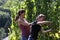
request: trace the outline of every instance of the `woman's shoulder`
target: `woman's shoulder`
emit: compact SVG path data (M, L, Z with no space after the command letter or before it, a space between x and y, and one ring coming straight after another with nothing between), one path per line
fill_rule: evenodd
M22 23L23 22L19 17L18 22L18 23Z
M32 22L32 25L37 25L37 21L36 20Z
M21 23L20 19L17 20L18 25L22 24Z

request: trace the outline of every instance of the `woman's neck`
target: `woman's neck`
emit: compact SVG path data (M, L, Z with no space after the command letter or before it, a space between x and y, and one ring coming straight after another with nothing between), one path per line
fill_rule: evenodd
M19 18L22 19L24 18L20 16Z
M18 17L23 21L24 21L24 18L22 17Z

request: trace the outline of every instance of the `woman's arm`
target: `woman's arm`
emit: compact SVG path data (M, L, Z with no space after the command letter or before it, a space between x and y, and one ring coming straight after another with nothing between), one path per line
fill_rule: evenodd
M43 24L41 25L46 24L51 24L53 22L49 21L40 21L36 23L39 24Z
M19 26L21 24L25 26L30 26L32 24L27 22L28 21L24 22L23 21L19 19L18 22Z
M52 29L45 30L44 31L42 27L41 31L42 33L46 33L52 31Z
M27 24L32 25L32 21L30 24L26 19L24 19Z

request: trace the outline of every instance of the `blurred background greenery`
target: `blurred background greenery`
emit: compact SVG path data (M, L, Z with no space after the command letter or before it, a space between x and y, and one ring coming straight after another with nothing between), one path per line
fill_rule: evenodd
M28 21L29 22L33 22L35 20L36 16L42 13L42 14L46 15L47 18L45 19L53 22L53 24L42 28L46 29L50 29L49 28L53 29L53 31L45 34L39 33L38 40L60 40L60 34L57 33L60 31L60 0L0 0L0 35L1 33L0 38L2 40L4 38L9 35L9 40L20 40L21 36L21 32L17 24L14 20L15 17L19 9L24 8L26 10L26 14L25 17ZM3 30L3 31L2 32L2 30Z

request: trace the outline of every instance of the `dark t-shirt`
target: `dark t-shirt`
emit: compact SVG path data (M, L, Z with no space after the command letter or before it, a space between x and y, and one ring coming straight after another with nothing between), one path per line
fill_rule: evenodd
M30 33L32 34L30 34L33 39L36 40L38 35L38 33L41 29L41 27L38 23L37 25L37 21L34 21L32 25Z

